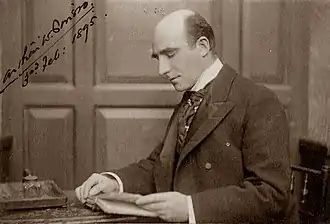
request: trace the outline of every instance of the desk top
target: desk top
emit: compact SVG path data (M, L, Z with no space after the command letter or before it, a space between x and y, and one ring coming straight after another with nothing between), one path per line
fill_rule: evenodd
M66 207L35 209L29 209L10 211L0 211L0 223L11 223L9 224L18 223L83 223L124 223L149 222L159 222L160 220L152 218L143 217L129 216L107 214L101 211L93 211L89 209L80 203L75 196L74 191L65 191L65 193L68 197L68 202Z

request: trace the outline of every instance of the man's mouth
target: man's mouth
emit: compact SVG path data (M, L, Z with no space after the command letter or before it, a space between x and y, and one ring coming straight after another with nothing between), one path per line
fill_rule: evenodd
M178 78L178 76L176 77L170 78L170 80L171 82L175 80L177 78Z

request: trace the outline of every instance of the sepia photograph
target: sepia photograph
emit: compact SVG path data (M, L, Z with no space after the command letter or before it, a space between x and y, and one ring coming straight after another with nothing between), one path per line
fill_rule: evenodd
M0 0L0 224L59 223L63 224L112 223L262 223L287 224L330 223L330 0Z

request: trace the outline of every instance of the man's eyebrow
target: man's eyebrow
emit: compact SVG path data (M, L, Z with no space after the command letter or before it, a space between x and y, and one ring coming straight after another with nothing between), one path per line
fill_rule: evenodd
M158 53L161 54L166 54L174 52L178 50L178 48L166 48L162 50ZM159 59L158 58L158 54L154 52L153 52L151 56L153 58Z

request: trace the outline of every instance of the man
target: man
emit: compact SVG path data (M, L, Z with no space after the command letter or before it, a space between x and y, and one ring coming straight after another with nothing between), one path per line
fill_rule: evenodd
M276 223L290 218L285 213L289 203L289 167L288 128L285 113L277 98L271 91L240 76L228 65L221 62L215 54L215 41L212 29L203 17L189 10L179 10L169 14L160 21L155 30L152 57L158 59L158 71L160 75L167 77L177 91L185 91L183 98L171 117L163 142L155 148L149 157L137 163L110 173L94 174L76 189L77 196L83 203L91 196L104 192L122 191L144 195L135 202L144 209L156 213L162 220L180 222L252 223L259 222L263 223L272 220Z

